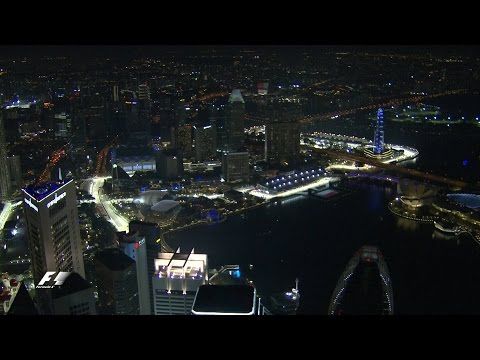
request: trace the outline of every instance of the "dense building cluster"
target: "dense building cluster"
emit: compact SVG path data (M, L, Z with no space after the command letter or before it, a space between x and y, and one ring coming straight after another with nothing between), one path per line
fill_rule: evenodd
M407 119L413 109L397 114L406 97L418 105L425 96L478 89L478 59L469 56L359 50L339 51L333 48L287 49L226 48L217 49L152 50L150 55L137 56L126 49L106 56L93 54L76 57L41 55L7 58L0 56L0 227L1 313L145 315L182 314L228 314L295 313L299 299L298 288L262 303L260 293L238 266L226 265L218 270L209 267L207 254L170 248L165 238L168 233L200 225L221 223L230 216L294 194L319 194L325 198L341 192L328 189L347 177L346 170L358 172L371 169L361 161L394 162L419 155L405 146L402 151L386 143L384 124L392 118ZM368 127L369 139L342 138L334 134L308 136L316 120L333 119L358 112L374 113L375 120ZM403 194L391 207L412 217L422 202ZM431 112L435 122L441 108L427 105L418 113ZM343 156L351 157L335 165L338 173L329 172L330 159L333 155L338 163ZM472 198L466 193L467 208ZM465 119L464 124L479 121ZM13 276L10 267L20 274Z

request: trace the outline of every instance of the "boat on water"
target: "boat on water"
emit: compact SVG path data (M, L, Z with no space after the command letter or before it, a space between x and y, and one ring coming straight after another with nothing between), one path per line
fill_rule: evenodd
M291 291L284 292L271 295L267 300L263 302L264 310L264 314L269 315L296 315L300 302L300 293L298 287L298 279L296 279L296 283L295 288L292 288Z
M444 220L435 220L434 223L435 228L442 232L452 234L460 234L462 231L461 227L457 225L454 223Z
M391 281L388 268L382 254L378 248L374 246L363 246L354 255L348 263L340 278L332 295L328 311L328 315L393 315L393 294Z

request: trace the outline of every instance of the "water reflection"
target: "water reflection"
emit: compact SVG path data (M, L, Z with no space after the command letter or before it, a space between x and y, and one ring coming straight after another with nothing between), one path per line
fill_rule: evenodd
M418 157L416 157L416 158L408 160L403 161L399 163L399 165L409 167L416 164L417 162Z
M413 232L419 230L421 225L419 222L412 220L399 217L396 216L396 226L400 229L406 231Z
M432 234L432 239L440 240L444 240L455 241L455 238L457 241L457 246L459 243L459 239L456 235L452 234L447 234L439 231L435 229Z

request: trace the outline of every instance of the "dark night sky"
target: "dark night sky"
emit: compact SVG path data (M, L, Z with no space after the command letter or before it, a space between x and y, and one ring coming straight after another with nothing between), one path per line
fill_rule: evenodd
M315 45L289 46L285 45L281 46L276 45L254 46L250 45L238 46L187 46L167 46L147 44L143 45L126 46L122 45L60 45L50 46L40 45L16 46L6 45L0 46L0 58L10 58L26 56L28 57L57 56L64 56L81 59L95 57L105 57L122 58L126 60L130 58L136 58L144 56L156 56L168 54L192 54L202 52L214 48L219 54L232 55L237 53L241 49L256 49L266 51L272 49L279 53L289 54L297 54L297 50L309 50L313 52L336 51L363 51L401 53L410 54L415 53L422 54L429 53L442 55L449 54L456 54L480 56L480 46L471 45L471 46L428 45L406 46L357 45L351 46L346 45L338 46L321 46Z

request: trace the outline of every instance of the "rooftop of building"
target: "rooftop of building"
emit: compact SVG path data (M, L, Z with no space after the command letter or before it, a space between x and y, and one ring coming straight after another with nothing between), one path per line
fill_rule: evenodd
M167 195L168 197L168 193L167 191L157 190L146 190L148 191L141 192L138 197L134 199L134 203L142 204L152 206L163 200Z
M157 259L155 259L155 274L160 277L169 277L173 278L177 277L184 278L193 278L191 279L203 278L207 265L207 254L195 254L193 248L190 253L181 253L179 247L176 252L163 252L159 253Z
M313 168L305 170L299 171L295 171L285 174L280 175L269 179L261 184L261 185L273 190L287 190L287 189L303 185L312 181L316 180L321 177L325 176L325 171L321 168Z
M37 315L38 313L34 302L28 292L26 288L24 283L21 283L19 288L14 298L13 299L9 309L7 313L9 315Z
M151 209L153 211L162 213L166 213L172 210L180 205L180 203L176 201L172 200L161 200L152 206Z
M202 285L198 289L192 309L193 314L203 314L207 315L236 314L253 315L255 306L255 288L249 285Z
M138 233L136 232L130 232L128 233L125 231L121 232L116 232L116 236L119 243L134 243L138 242L139 238Z
M24 192L37 201L41 201L47 197L51 194L58 190L72 181L74 179L66 179L62 181L52 181L29 185L22 189Z
M245 102L242 96L240 89L234 89L230 95L229 98L229 103L238 102L245 103Z
M59 298L76 293L78 292L92 287L92 285L80 275L78 273L72 272L67 278L61 286L55 286L52 290L52 297L56 299Z
M130 266L136 262L124 253L124 252L117 248L108 248L96 253L95 260L101 263L105 266L112 271L122 271Z
M447 194L448 199L449 199L461 205L469 208L473 210L480 210L480 195L478 194L463 193L461 194Z

